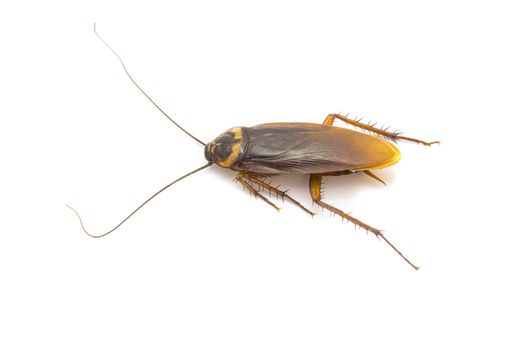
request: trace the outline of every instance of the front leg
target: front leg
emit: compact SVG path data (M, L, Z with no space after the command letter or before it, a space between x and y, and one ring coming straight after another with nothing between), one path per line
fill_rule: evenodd
M338 119L359 128L370 132L383 137L389 140L395 141L402 140L422 144L426 146L429 146L433 144L439 144L439 141L427 142L420 140L403 136L401 136L399 132L390 132L386 129L378 128L374 127L374 125L370 125L347 117L339 114L330 114L323 120L323 125L333 125L334 120Z
M306 208L299 202L291 196L287 194L287 190L280 190L276 187L273 186L269 183L260 178L256 175L247 173L245 176L246 180L252 184L266 189L270 195L273 193L278 197L281 197L283 200L286 199L299 207L307 213L313 217L316 214Z
M247 188L251 194L253 194L256 198L260 198L265 202L271 206L278 211L280 211L280 208L276 206L276 205L263 195L260 192L260 190L255 189L250 182L249 179L245 173L238 173L235 178L234 180L242 184L244 188Z

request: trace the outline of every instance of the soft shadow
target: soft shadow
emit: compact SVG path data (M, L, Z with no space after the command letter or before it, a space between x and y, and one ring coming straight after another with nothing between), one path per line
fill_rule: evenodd
M374 171L373 173L385 182L386 186L380 182L363 173L359 173L339 176L325 176L323 179L323 188L328 195L327 201L334 200L338 198L352 196L358 196L362 191L381 190L386 188L395 181L395 173L387 169ZM312 207L308 184L309 179L309 175L277 175L270 178L272 186L279 186L279 190L288 190L288 194L300 202L308 208ZM236 176L237 172L217 166L213 166L210 170L214 176L221 179L226 183L231 183ZM241 189L242 185L236 185Z

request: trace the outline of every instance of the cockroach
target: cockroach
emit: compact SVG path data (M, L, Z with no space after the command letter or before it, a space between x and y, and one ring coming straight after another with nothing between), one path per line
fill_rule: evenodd
M165 186L150 197L113 228L102 234L94 235L87 231L78 212L68 205L77 215L83 230L87 235L97 238L105 236L117 229L141 208L159 194L179 181L214 164L221 167L230 169L236 172L235 179L254 196L278 210L280 209L265 195L263 189L269 195L273 194L296 205L311 216L315 214L284 191L272 185L267 179L278 174L309 175L309 189L312 200L315 204L369 232L371 232L388 244L393 250L415 269L419 268L402 254L385 236L382 232L324 201L322 194L322 177L327 176L338 176L352 174L361 172L383 183L385 183L371 171L392 166L400 160L400 152L394 144L398 141L406 141L429 146L440 141L427 142L417 139L403 136L397 131L393 132L350 118L346 115L330 114L325 118L322 124L295 122L262 124L250 127L232 127L210 142L206 144L183 128L159 107L131 76L121 58L111 46L97 33L95 23L94 31L98 38L110 49L120 62L125 72L131 81L147 99L151 101L160 112L181 130L203 146L206 164L182 176ZM364 131L362 132L332 125L337 119Z

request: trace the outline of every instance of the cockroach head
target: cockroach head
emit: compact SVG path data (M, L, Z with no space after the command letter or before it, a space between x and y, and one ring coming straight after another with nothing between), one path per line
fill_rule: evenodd
M205 146L205 156L207 160L216 164L222 167L229 168L233 167L242 161L246 153L248 143L245 128L243 127L235 127L226 131Z

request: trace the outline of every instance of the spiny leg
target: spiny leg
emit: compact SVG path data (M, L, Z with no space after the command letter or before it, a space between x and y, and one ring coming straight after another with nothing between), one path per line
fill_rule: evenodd
M429 146L433 144L439 144L439 141L427 142L413 138L401 136L399 132L390 132L386 129L378 128L375 127L375 124L371 125L363 123L358 120L351 119L345 116L338 114L330 114L324 119L323 124L326 125L333 125L334 120L338 119L343 121L354 126L381 136L387 139L394 141L403 140L416 143L422 144L426 146Z
M375 234L376 236L384 241L395 251L409 264L415 269L419 269L419 267L415 265L402 254L382 233L381 231L362 222L339 209L332 206L322 201L321 196L321 180L322 176L318 175L310 175L309 185L310 193L313 201L320 206L341 217L342 218L347 220L362 228Z
M368 170L342 170L344 171L327 172L323 173L323 176L339 176L343 175L354 174L359 172L363 172L364 173L370 177L386 185L386 183L376 175L375 174Z
M250 182L266 189L270 194L273 193L278 197L280 196L287 199L293 203L298 206L310 215L313 216L316 214L306 208L299 202L287 194L287 191L283 191L273 186L261 179L257 176L253 174L243 174L249 183Z
M263 195L259 193L259 191L254 188L247 179L245 175L246 174L239 173L235 178L235 180L239 182L253 194L256 198L260 198L265 202L274 208L279 212L280 208L276 206L276 205Z
M370 171L368 170L364 170L363 172L370 177L382 183L386 186L386 183L380 178L376 175Z

